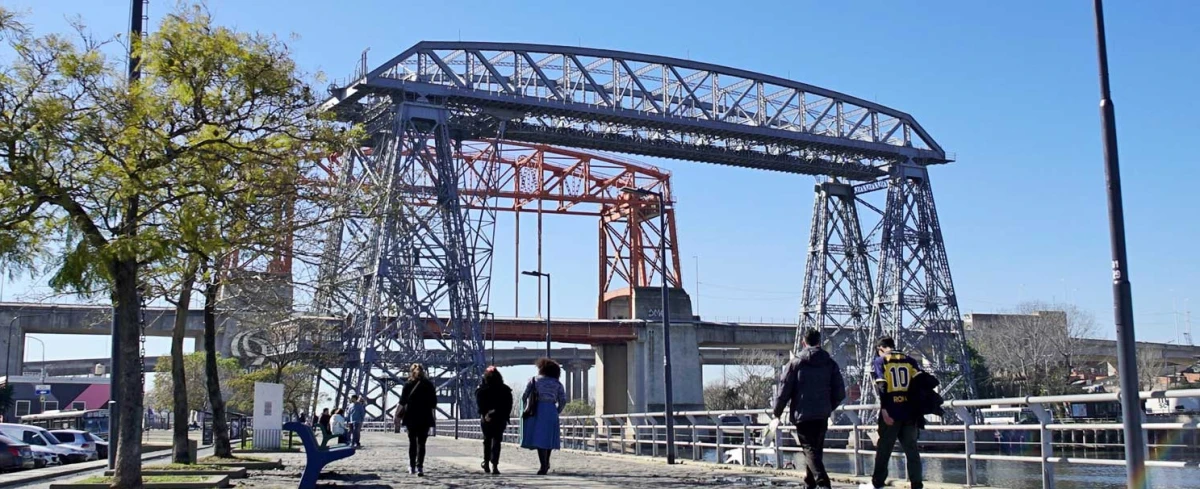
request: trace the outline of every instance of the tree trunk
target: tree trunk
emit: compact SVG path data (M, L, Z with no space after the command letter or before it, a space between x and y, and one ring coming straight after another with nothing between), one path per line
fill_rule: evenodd
M119 431L115 447L114 488L140 489L142 485L141 478L141 446L143 403L143 396L141 379L139 314L140 310L137 279L138 264L135 259L116 259L111 262L110 268L114 282L113 304L120 356L115 360L120 366L120 376L118 380L122 386L121 391L116 399L121 414L118 425Z
M171 366L173 402L172 406L173 424L173 462L183 464L190 463L188 448L189 435L188 422L189 407L184 362L184 340L197 267L190 259L181 281L171 345Z
M214 279L208 282L205 287L204 318L204 341L207 388L213 417L214 445L214 456L225 458L233 458L226 416L225 404L221 392L217 359L216 334L216 304L219 285L215 277L219 274L214 273Z

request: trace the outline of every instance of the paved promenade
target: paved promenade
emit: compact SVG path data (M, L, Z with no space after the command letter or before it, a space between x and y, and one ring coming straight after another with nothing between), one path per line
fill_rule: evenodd
M377 433L363 433L364 447L355 456L328 465L320 487L352 487L366 489L386 489L403 487L471 489L478 488L551 487L570 489L730 487L804 487L801 479L708 464L666 465L664 460L566 451L555 452L549 476L536 476L537 461L535 452L505 444L501 458L501 476L484 474L480 468L482 445L476 440L455 440L448 436L430 437L425 464L426 477L421 478L407 473L407 439L401 435ZM239 488L295 488L304 464L302 454L280 454L287 468L279 471L257 471L248 479L236 481ZM839 489L856 487L850 484L834 484Z

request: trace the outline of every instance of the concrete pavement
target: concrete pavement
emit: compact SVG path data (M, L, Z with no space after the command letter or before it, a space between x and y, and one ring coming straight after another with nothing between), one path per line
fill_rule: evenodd
M403 435L384 433L363 433L364 448L355 455L327 466L320 487L354 487L366 489L387 489L404 487L472 489L480 488L553 487L573 489L728 487L733 488L764 487L804 487L803 483L798 477L704 464L686 463L669 467L660 459L566 451L555 452L552 459L552 470L548 476L536 476L537 461L535 452L504 445L500 467L502 475L496 476L484 474L479 465L482 459L482 444L474 440L455 440L446 436L430 437L425 464L426 477L421 478L407 473L408 441ZM254 471L247 480L236 481L239 488L295 488L303 467L303 454L279 454L286 467L278 471ZM857 486L839 482L834 487L841 489Z

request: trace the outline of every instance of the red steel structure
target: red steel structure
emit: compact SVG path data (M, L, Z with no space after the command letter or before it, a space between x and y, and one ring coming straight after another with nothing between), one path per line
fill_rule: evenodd
M680 287L681 269L669 171L612 155L550 146L502 141L467 141L455 152L462 171L460 178L461 197L468 212L502 211L515 213L516 228L514 248L516 270L520 272L520 214L535 214L537 221L537 269L541 269L543 214L593 216L598 218L598 319L606 319L605 301L628 294L631 287L650 287L665 278L670 287ZM235 253L229 258L234 269L262 268L264 259L267 273L290 275L292 271L291 240L289 235L268 253ZM335 187L342 172L340 156L332 155L318 166L323 174L310 183L324 187ZM666 231L659 227L656 202L643 196L623 191L626 187L661 192L666 202ZM668 270L661 270L658 245L665 233ZM477 251L477 260L490 260L491 249ZM488 233L478 218L473 220L475 233ZM280 218L291 218L292 206L282 206Z
M604 304L608 299L628 294L631 287L646 287L663 279L672 287L680 287L680 263L669 172L653 166L635 162L612 155L534 144L505 141L473 141L464 143L456 155L463 163L462 194L468 209L516 212L515 250L520 250L519 220L522 213L532 213L537 215L537 269L541 270L542 215L553 214L595 216L598 220L598 318L607 319ZM657 220L657 203L621 189L634 188L661 192L666 200L666 229L660 229ZM665 235L668 269L662 270L658 253L659 242ZM518 273L521 267L518 253L515 265Z

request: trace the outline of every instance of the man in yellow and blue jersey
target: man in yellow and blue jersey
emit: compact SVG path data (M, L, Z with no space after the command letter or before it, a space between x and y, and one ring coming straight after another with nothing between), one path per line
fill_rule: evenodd
M873 362L872 374L875 381L881 405L878 430L879 435L876 452L872 485L875 489L884 487L888 474L888 465L895 444L898 439L905 454L908 476L912 489L923 489L922 468L917 445L919 432L923 418L913 410L909 389L913 378L923 372L917 362L907 355L897 350L894 338L884 337L877 342L876 349L878 355Z

